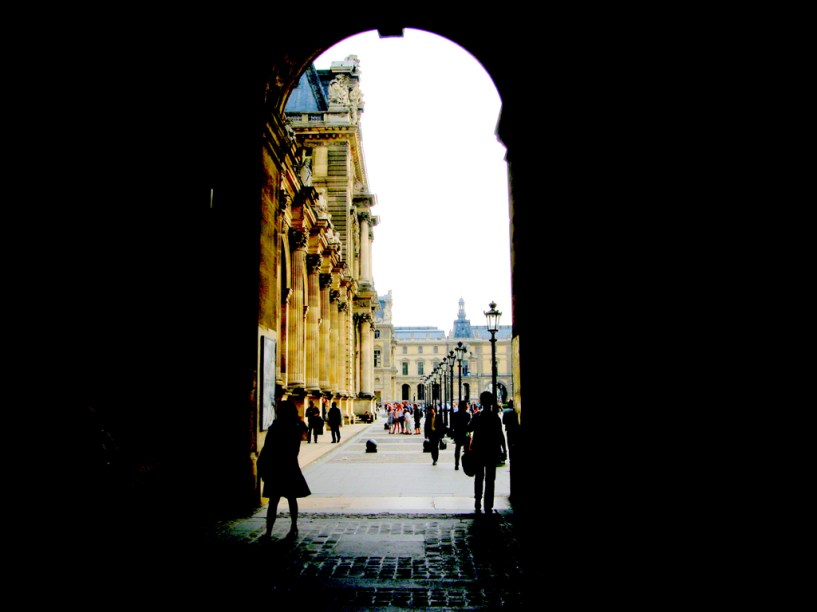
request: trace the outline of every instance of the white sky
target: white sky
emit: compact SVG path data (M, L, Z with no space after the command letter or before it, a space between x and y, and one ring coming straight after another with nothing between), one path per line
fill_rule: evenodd
M473 325L486 325L484 314L493 299L503 314L500 324L511 325L509 206L505 149L494 135L500 111L500 98L488 74L471 54L447 39L424 31L406 29L404 38L379 38L374 30L342 40L315 60L316 68L323 69L353 53L360 59L360 86L365 106L361 118L362 139L370 190L378 199L372 211L381 221L373 230L373 274L376 291L382 295L393 292L392 322L397 326L431 325L449 332L457 315L459 298L464 298L466 315Z

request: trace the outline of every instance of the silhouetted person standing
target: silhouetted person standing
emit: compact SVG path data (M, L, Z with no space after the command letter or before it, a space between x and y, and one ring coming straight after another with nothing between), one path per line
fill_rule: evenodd
M339 429L341 424L342 415L340 410L336 403L333 400L331 407L328 412L327 419L332 435L332 443L336 443L340 442L341 436Z
M424 433L429 442L431 455L433 461L433 465L436 465L439 457L439 442L445 432L442 415L437 413L435 407L431 406L426 416Z
M261 540L270 541L277 514L277 508L282 496L287 499L291 518L291 526L286 538L293 539L297 536L298 505L297 498L309 496L311 492L300 468L298 457L303 433L307 430L306 426L298 416L297 409L291 400L282 400L278 405L277 414L267 434L264 445L258 460L258 471L264 483L262 495L270 499L266 519L266 531Z
M454 460L455 466L455 470L459 470L459 466L462 448L468 443L468 430L471 418L470 412L468 410L468 404L465 400L461 400L458 405L457 411L452 414L451 419L451 428L455 446Z
M305 416L307 421L308 427L307 442L310 443L314 437L314 443L317 443L317 437L323 433L323 420L321 416L320 409L310 400L307 408L305 411Z
M476 468L474 484L475 510L478 514L483 506L487 515L493 511L496 468L502 454L506 449L505 439L502 430L502 423L498 414L493 394L487 390L480 394L481 409L478 414L472 418L471 423L472 437L471 448L474 453Z

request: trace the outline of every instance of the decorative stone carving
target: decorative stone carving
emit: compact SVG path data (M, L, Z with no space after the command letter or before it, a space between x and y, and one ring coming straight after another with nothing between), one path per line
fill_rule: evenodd
M363 95L360 89L358 82L353 82L349 90L348 94L349 102L354 110L362 110L364 106Z
M297 250L306 248L308 241L308 236L306 230L295 228L290 228L289 232L290 248L293 250Z
M340 291L339 291L335 289L330 289L329 295L330 297L330 303L335 302L337 301L340 295Z
M310 274L320 269L322 258L321 254L307 254L307 258L306 260L308 273Z
M338 304L338 310L340 313L344 313L348 311L349 307L349 306L348 302L344 301L340 301Z
M312 186L312 161L309 149L301 147L298 152L298 156L295 163L295 167L298 173L302 186Z
M332 279L332 275L328 273L321 273L319 278L320 288L323 289L331 285Z
M349 94L349 77L345 74L340 74L330 82L328 89L329 104L333 104L348 105L350 101Z

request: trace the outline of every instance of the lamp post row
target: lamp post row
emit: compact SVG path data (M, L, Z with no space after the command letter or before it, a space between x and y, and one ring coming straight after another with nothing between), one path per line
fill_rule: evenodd
M458 400L463 401L462 388L462 362L468 350L460 340L454 349L436 366L431 374L426 377L424 382L429 389L426 401L433 404L434 400L433 390L435 382L439 385L441 406L444 416L445 425L448 426L448 410L446 410L446 401L449 407L453 410L453 367L456 359L458 370ZM492 301L489 305L490 310L483 313L487 320L487 329L491 336L491 389L498 405L496 346L496 334L499 329L499 321L502 313L496 309L496 303Z

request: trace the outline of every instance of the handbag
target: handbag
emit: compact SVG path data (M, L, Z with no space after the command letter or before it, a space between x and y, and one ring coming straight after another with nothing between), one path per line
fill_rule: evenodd
M476 458L474 452L470 447L470 445L466 445L463 451L460 461L462 469L466 476L470 477L474 477L476 472Z

